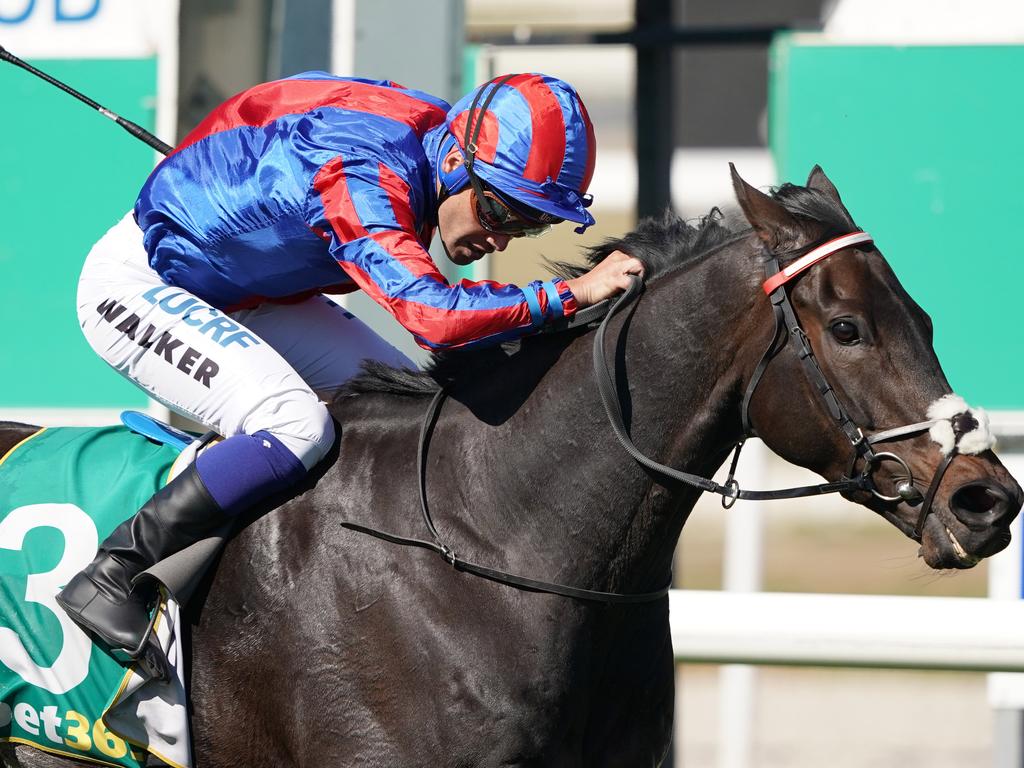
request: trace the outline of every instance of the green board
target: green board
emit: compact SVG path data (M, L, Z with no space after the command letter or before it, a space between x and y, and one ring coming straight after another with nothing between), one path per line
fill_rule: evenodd
M131 207L154 162L154 151L93 110L21 69L3 64L0 75L4 119L0 123L0 325L4 329L0 341L0 408L78 408L143 407L148 402L142 392L116 374L91 351L78 328L75 297L78 275L90 246ZM154 126L156 98L156 59L40 60L31 63L147 129Z
M1020 73L1024 71L1024 46L917 46L901 47L829 45L812 36L796 34L777 37L770 50L770 142L781 180L803 183L811 167L818 162L835 183L858 224L871 233L907 289L934 320L936 349L952 387L970 402L991 409L1024 410L1024 347L1019 338L1024 292L1024 248L1020 244L1019 228L1024 220L1024 196L1019 189L1024 175L1024 101L1021 97Z

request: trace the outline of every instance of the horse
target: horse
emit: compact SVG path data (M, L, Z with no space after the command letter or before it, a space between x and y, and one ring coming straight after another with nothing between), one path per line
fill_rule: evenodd
M629 603L570 597L480 577L423 548L409 547L342 525L352 521L414 539L426 533L417 509L419 432L440 387L446 391L421 464L425 494L437 533L460 558L499 570L586 589L625 594L656 593L670 581L675 544L702 489L630 458L616 443L590 363L594 329L584 325L481 351L440 355L425 372L370 370L330 405L342 429L334 452L296 497L255 518L228 543L192 616L191 702L196 768L320 766L658 766L667 757L673 720L674 666L666 597ZM823 242L858 230L831 180L816 166L804 186L786 184L766 195L732 173L742 218L713 212L693 223L668 215L588 251L591 264L616 248L640 257L647 268L644 294L609 319L601 348L613 362L618 404L630 440L658 464L710 478L747 433L755 434L784 459L815 471L920 544L919 554L932 569L968 568L1009 544L1008 526L1021 506L1022 490L989 449L950 461L922 429L893 437L898 460L867 460L835 417L793 345L779 345L773 306L761 290L771 254L788 264ZM783 288L825 379L862 437L923 420L931 404L951 391L931 345L931 323L871 242L840 249ZM5 745L4 765L42 768L78 764L19 746ZM932 478L928 516L921 519L921 492L908 492L911 478ZM32 430L9 424L0 429L0 454Z

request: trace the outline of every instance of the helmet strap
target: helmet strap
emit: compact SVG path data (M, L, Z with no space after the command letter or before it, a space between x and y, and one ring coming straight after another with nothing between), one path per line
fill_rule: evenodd
M464 158L463 162L471 187L476 192L480 205L491 206L490 200L483 194L483 185L473 169L478 149L477 141L481 132L487 109L494 97L503 85L512 78L518 75L510 74L502 77L493 79L478 89L470 106L467 118L463 150ZM477 112L477 104L486 91L487 94Z
M493 98L506 82L517 75L509 74L499 79L495 78L487 83L478 90L470 106L465 130L463 151L464 155L464 164L472 178L473 174L473 167L478 149L477 143L482 128L484 116ZM477 104L485 92L488 94L479 108L479 116L477 117Z

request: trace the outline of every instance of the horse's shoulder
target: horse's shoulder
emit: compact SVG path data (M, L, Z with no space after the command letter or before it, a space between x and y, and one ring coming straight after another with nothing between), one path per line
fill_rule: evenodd
M15 446L23 440L39 431L41 427L17 422L4 421L0 421L0 459L4 456Z
M343 433L347 430L354 434L358 432L361 440L376 437L386 439L396 431L403 432L411 424L418 424L426 411L431 398L425 393L378 391L367 391L336 398L330 405L330 413L340 426Z

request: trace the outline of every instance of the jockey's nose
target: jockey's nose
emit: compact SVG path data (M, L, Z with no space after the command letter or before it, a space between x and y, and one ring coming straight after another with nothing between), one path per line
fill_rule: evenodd
M511 239L511 236L503 234L493 233L487 238L496 251L501 252L505 250Z

